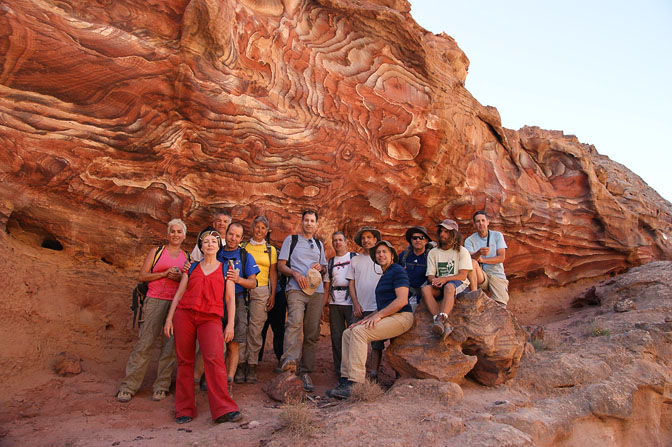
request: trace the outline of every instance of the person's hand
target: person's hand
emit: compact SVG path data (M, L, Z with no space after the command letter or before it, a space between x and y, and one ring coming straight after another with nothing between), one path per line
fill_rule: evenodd
M240 280L240 276L238 270L236 269L229 268L228 272L227 273L227 280L231 280L232 281L236 284L238 284Z
M480 256L487 256L489 253L489 247L483 247L479 249Z
M311 267L319 272L323 271L322 270L322 265L318 263L316 263L311 266Z
M293 274L294 279L296 280L300 288L303 289L307 288L309 284L307 278L303 275L299 274L298 272L294 271Z
M172 268L168 270L167 277L168 279L179 282L181 279L182 274L181 273L177 267L172 267Z
M363 310L362 306L358 303L357 303L353 305L354 316L358 318L359 318L362 316Z
M275 298L274 296L270 296L267 302L266 309L267 312L271 310L274 306L275 302Z
M187 273L189 270L191 266L191 263L188 259L184 264L182 268L182 272Z
M447 277L441 277L437 278L433 278L435 279L432 281L432 286L436 288L439 288L443 287L448 280Z
M377 312L362 320L362 322L368 330L369 329L375 329L376 326L378 322L382 319L379 315L378 312Z
M165 336L169 338L173 335L174 331L173 323L172 318L168 318L170 319L167 319L164 325L164 332Z
M227 324L224 331L224 343L227 343L233 340L234 334L234 329L233 324Z

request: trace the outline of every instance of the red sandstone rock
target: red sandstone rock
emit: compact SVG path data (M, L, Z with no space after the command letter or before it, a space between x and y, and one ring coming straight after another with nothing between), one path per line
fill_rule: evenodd
M268 396L277 401L284 402L296 402L302 399L305 395L302 381L292 372L286 372L276 376L270 381L263 384L263 390Z
M479 104L464 87L469 61L451 37L426 32L411 19L407 0L356 2L349 0L286 1L208 0L119 1L93 4L76 0L45 1L7 0L0 7L0 173L0 228L35 234L38 240L55 239L74 255L85 254L134 270L150 244L163 237L165 223L172 217L184 217L192 235L209 222L213 207L233 208L234 218L248 223L260 212L270 217L276 242L296 229L298 211L310 205L321 210L319 235L326 239L337 228L351 235L364 223L377 223L385 237L403 245L403 233L409 225L429 225L446 217L457 218L465 235L473 230L469 219L475 210L487 209L494 228L504 232L509 245L506 266L514 288L526 284L562 285L583 278L598 277L657 259L672 258L672 213L671 206L629 171L571 136L527 126L518 132L502 128L497 109Z
M424 305L419 306L413 327L406 333L394 339L387 351L387 358L391 365L403 375L420 378L429 378L460 383L468 372L476 380L485 385L492 386L500 384L515 376L521 358L525 349L527 335L511 313L491 299L480 290L458 296L449 318L450 323L454 328L453 332L445 341L441 341L430 333L431 318Z
M54 370L57 375L66 377L80 374L82 371L80 358L78 356L64 352L62 352L55 358L54 365Z

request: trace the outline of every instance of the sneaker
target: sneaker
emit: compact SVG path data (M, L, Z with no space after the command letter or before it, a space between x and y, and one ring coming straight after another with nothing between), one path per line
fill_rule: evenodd
M242 414L238 411L234 411L227 413L216 418L214 422L217 423L232 422L236 422L242 419Z
M446 340L450 335L453 331L454 328L451 326L446 324L445 326L444 324L444 329L443 333L441 337L442 340Z
M116 396L117 401L122 403L126 403L130 401L132 399L133 395L130 393L126 391L119 391Z
M167 398L168 392L164 390L153 391L152 400L155 401L161 401Z
M440 337L443 335L444 331L444 324L446 320L446 315L444 314L439 314L434 317L434 320L432 324L431 329L432 332L435 336Z
M279 360L275 368L274 369L274 373L279 374L281 374L283 371L282 366L282 362L280 361Z
M303 383L303 387L304 391L309 392L313 392L315 389L314 385L310 377L307 373L305 373L300 376L301 380Z
M246 379L246 375L247 365L246 363L240 363L237 367L234 378L234 380L236 384L240 384L245 383Z
M296 371L296 361L289 359L288 359L283 362L282 363L280 369L281 367L282 372L286 372L289 371L293 372Z
M348 380L343 384L338 386L337 388L330 390L329 397L332 397L343 400L349 398L351 394L351 389L353 384L354 383Z
M251 384L255 384L257 383L257 379L256 370L257 365L248 365L247 373L246 378L246 383Z
M179 416L181 417L176 417L176 423L181 424L192 422L193 418L189 416Z

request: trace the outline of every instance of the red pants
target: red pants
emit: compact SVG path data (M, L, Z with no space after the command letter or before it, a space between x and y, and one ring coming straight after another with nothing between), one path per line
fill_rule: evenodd
M224 359L223 348L223 338L221 318L216 315L203 313L192 310L184 310L177 308L173 318L178 370L175 395L176 417L187 416L194 418L197 414L194 395L194 378L195 344L198 339L204 363L208 391L208 398L211 414L213 420L222 415L234 411L239 411L238 406L228 394L227 385L227 372Z

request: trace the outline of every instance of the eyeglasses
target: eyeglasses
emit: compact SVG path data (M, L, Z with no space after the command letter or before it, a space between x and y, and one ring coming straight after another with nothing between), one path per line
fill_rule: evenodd
M310 245L310 249L313 250L314 248L314 243L312 238L308 240L308 241Z
M414 240L424 240L427 238L424 236L412 236L411 239Z

